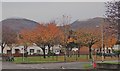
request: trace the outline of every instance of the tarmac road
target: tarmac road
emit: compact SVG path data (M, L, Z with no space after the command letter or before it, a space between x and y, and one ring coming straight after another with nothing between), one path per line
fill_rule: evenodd
M15 64L10 62L0 62L1 63L2 63L2 69L85 69L84 66L86 64L92 64L92 62L76 62L62 63L51 63L37 64ZM117 61L103 61L106 62L119 62ZM100 62L102 61L98 61L96 62Z
M62 63L52 63L38 64L16 64L8 62L2 62L2 68L5 69L84 69L84 64L88 64L91 62L76 62Z

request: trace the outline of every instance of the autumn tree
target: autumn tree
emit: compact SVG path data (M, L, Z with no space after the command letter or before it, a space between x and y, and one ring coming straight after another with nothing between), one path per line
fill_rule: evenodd
M3 53L3 49L4 49L6 45L11 46L13 45L11 44L15 44L17 39L17 35L15 31L14 31L8 27L7 26L3 28L2 29L2 41L1 45L2 49L2 53Z
M106 47L110 47L111 48L116 44L117 40L115 37L109 36L108 36L106 40L105 38L105 43Z
M50 47L54 45L62 43L61 40L63 39L62 32L56 25L55 23L48 23L45 25L46 24L41 24L34 29L30 31L28 30L23 30L25 31L21 32L22 38L23 39L22 42L26 43L24 44L29 43L34 43L38 46L43 50L44 58L46 58L46 56L45 49L47 45L48 47L48 52L49 50L48 55L49 56L50 51Z
M63 34L61 30L57 27L55 23L48 23L48 24L44 26L42 25L40 25L40 26L36 28L36 32L39 32L35 34L37 34L36 37L38 39L35 39L35 43L39 46L43 45L43 49L42 47L44 54L44 59L45 57L45 46L48 46L48 52L49 50L48 54L49 56L50 48L50 47L54 45L59 44L63 41L61 41L63 38Z
M78 41L81 41L82 45L87 46L89 49L89 57L91 60L92 56L92 46L98 42L99 40L100 42L100 37L99 32L95 32L97 31L91 29L91 30L84 29L81 29L77 30L77 37Z
M67 47L66 45L67 52L67 56L70 57L72 54L71 55L72 51L71 53L72 49L72 48L77 47L78 47L77 43L76 42L76 38L75 31L71 30L70 29L67 40L67 45L66 43Z
M33 44L33 39L34 35L35 35L33 31L28 29L25 29L21 30L21 32L17 34L17 44L19 45L23 45L25 47L23 48L25 56L27 56L27 50L28 46Z
M54 46L52 45L57 45L61 43L62 41L60 40L63 40L63 32L56 26L55 22L50 22L52 23L48 23L46 27L47 33L46 31L47 35L48 38L47 38L48 52L48 57L50 54L50 47Z
M45 59L45 48L47 39L46 41L47 38L46 37L47 34L46 33L47 30L46 30L44 25L41 24L37 26L38 27L33 30L25 30L21 31L20 36L20 38L19 43L24 45L25 47L29 46L26 44L30 43L34 43L38 46L43 50L44 57Z

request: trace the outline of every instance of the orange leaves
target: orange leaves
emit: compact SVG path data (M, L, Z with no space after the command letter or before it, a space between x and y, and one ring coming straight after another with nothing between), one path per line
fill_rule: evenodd
M109 35L105 41L105 45L108 47L111 47L116 44L117 40L115 37L110 36Z
M97 30L97 29L80 29L76 31L77 32L76 34L77 34L77 39L80 42L81 41L85 43L89 43L89 42L95 43L93 46L93 47L98 48L102 47L101 45L102 45L102 33L100 29ZM105 47L111 47L116 44L117 39L113 36L112 35L107 35L106 33L103 33L105 35L103 36L103 43L104 43ZM107 32L107 33L109 33ZM97 42L98 41L98 42ZM96 42L96 43L95 42Z
M58 41L60 43L63 38L63 32L58 28L60 27L55 26L57 25L53 23L49 23L46 25L41 24L34 29L32 30L25 30L21 31L22 40L21 38L22 41L20 41L25 43L26 42L40 44L58 44Z
M32 43L33 41L34 33L31 31L27 29L23 30L22 30L19 35L19 39L18 42L19 44L23 44Z
M98 31L91 29L92 30L84 29L80 29L76 31L77 33L76 32L77 38L78 43L81 42L85 45L86 45L90 46L91 44L91 46L97 43L100 39L100 33Z
M69 38L67 42L67 43L74 42L75 42L75 39L73 38Z

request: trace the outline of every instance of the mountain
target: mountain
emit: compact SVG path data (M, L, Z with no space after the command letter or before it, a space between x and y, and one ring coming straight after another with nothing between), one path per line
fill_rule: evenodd
M77 20L71 24L71 28L75 30L76 29L85 28L90 29L97 28L95 27L100 26L101 22L102 24L103 18L99 17L95 17L97 18L94 18L82 21L78 20Z
M10 43L14 43L16 39L13 38L16 38L17 34L18 33L24 29L29 29L30 30L34 28L40 24L36 22L28 19L22 18L7 18L9 19L2 20L0 23L0 29L2 29L2 31L0 30L2 33L0 33L0 36L2 36L0 39L1 41L2 39L2 42Z
M9 28L16 32L18 32L23 29L31 29L37 26L39 23L35 22L35 21L23 18L8 18L10 19L6 19L2 21L2 28ZM77 20L74 22L70 24L71 28L75 30L80 28L84 28L91 29L96 28L98 25L99 27L102 22L104 18L99 17L95 17L95 18L88 19L83 21L79 20Z
M23 29L32 29L38 25L38 23L34 21L23 18L9 18L7 19L6 19L1 22L2 24L2 29L7 29L8 28L16 32L19 32Z

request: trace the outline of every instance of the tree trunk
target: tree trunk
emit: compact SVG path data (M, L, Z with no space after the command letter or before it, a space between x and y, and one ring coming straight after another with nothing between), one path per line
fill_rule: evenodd
M3 44L2 42L1 46L2 50L2 54L3 54L3 50L4 50L6 44Z
M2 46L1 45L2 49L2 55L3 53L4 47Z
M80 57L80 47L78 47L78 57Z
M43 57L46 58L45 49L44 47L43 51L43 55L44 53Z
M48 45L48 57L50 57L50 45Z
M92 59L92 55L90 54L92 54L92 50L90 45L89 47L89 59Z
M42 48L43 52L43 57L46 58L45 50L45 46Z
M24 45L24 55L27 59L28 55L27 49L28 45Z
M67 57L69 57L69 48L67 48Z

